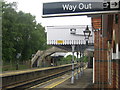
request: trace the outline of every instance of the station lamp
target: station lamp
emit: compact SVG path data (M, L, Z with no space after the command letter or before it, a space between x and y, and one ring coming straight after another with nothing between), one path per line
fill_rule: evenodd
M85 30L86 31L83 31L85 37L86 43L87 46L88 44L88 42L91 32L89 29L88 24Z

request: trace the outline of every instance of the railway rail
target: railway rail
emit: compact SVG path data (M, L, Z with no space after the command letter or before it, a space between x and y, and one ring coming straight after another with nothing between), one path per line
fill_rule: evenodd
M26 89L28 88L44 82L57 77L62 75L70 71L71 71L71 64L66 64L68 65L64 65L52 67L38 69L34 69L27 71L28 70L21 72L23 71L20 71L12 73L8 72L10 73L4 73L1 75L0 75L2 78L3 83L3 87L1 88L6 89L15 89L22 88ZM75 64L75 69L77 68L77 64Z

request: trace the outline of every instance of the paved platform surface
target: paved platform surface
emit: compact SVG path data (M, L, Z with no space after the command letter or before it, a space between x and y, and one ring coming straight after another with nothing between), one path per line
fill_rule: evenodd
M79 79L77 80L75 76L75 79L74 84L71 84L71 79L69 79L62 83L54 87L52 90L56 90L58 88L59 89L63 89L61 90L66 89L81 89L79 88L84 89L92 88L93 86L92 82L93 78L92 80L93 72L93 70L89 68L88 68L84 70L84 73L81 77L79 74Z

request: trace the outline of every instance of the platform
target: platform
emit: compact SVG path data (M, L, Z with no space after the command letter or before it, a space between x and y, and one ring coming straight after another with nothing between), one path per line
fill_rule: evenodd
M86 69L85 69L83 74L79 73L79 79L76 79L76 73L75 76L74 84L71 84L71 72L65 74L61 76L48 81L37 85L30 88L35 88L46 89L44 88L52 90L60 89L64 90L63 89L67 90L65 89L85 89L92 88L93 87L92 80L93 73L93 69L89 68L88 68Z
M74 84L71 84L71 83L70 79L69 79L62 83L54 87L53 90L57 88L67 88L65 89L69 88L67 89L72 88L92 88L92 76L93 72L92 74L92 69L88 69L90 68L86 69L85 68L84 73L81 77L79 74L79 78L77 81L75 78Z

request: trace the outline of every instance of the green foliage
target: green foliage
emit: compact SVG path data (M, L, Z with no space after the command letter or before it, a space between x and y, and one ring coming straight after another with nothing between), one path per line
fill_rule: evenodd
M68 55L67 57L64 57L59 60L64 61L66 62L71 63L72 59L72 55ZM74 56L74 60L76 60L76 56Z
M86 56L84 56L83 62L88 62L88 57Z
M72 55L67 55L69 56L63 58L65 59L63 60L72 61ZM74 60L76 60L76 56L74 56Z
M3 61L9 62L13 62L16 61L16 57L17 53L21 53L21 58L19 60L23 61L24 60L28 60L30 59L32 54L37 52L38 49L42 50L46 49L46 35L44 27L40 26L42 25L38 23L36 23L35 16L33 16L29 13L25 13L21 11L17 12L16 10L17 6L15 2L13 3L2 2L2 35L2 54L3 52L2 57Z

